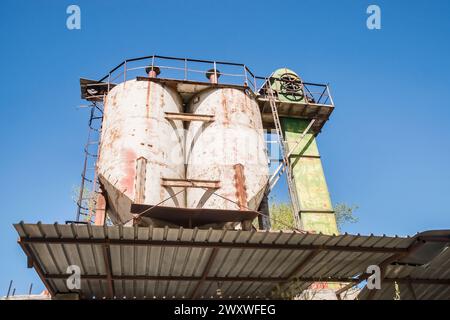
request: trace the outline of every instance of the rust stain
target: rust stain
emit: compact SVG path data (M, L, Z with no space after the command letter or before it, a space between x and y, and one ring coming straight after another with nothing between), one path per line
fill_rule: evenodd
M160 99L160 105L162 110L160 111L164 112L165 103L164 94L164 90L161 90Z
M222 89L221 92L221 104L224 114L223 123L224 125L228 125L230 121L229 116L228 103L227 98L228 92L226 92L226 89Z
M239 207L241 211L247 210L248 203L247 198L247 191L245 185L245 183L244 168L242 164L236 164L233 166L234 172L234 179L236 192L236 196Z
M104 133L104 138L101 145L104 150L108 150L112 148L115 141L117 141L120 137L120 130L117 128L110 128L109 130L105 130Z
M249 124L251 128L255 128L255 124L254 120L256 116L253 108L251 107L253 106L252 101L247 95L244 96L244 100L243 107L244 107L243 112L247 114L250 114L249 120Z
M104 95L103 108L103 115L102 126L103 128L105 123L106 123L108 112L108 95Z
M117 98L117 93L114 93L111 97L111 102L113 106L117 106L117 100L116 102Z
M134 191L134 183L136 172L136 166L135 162L137 158L135 151L131 149L127 149L124 153L124 175L120 181L120 187L121 189L125 188L127 191L127 195L132 195Z
M147 159L143 157L137 158L136 165L135 189L135 202L138 203L144 203L145 199L145 186L147 171Z
M100 193L99 193L97 197L96 209L95 220L94 224L97 225L104 225L105 220L106 208L106 201L104 192Z
M109 136L112 142L113 142L118 139L120 138L120 130L117 128L112 128L111 130L110 128Z
M150 102L151 90L151 86L152 82L150 81L148 81L147 93L146 98L146 117L149 118L150 116Z

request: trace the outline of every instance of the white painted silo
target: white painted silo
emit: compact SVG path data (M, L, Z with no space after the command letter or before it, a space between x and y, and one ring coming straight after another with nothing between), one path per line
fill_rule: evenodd
M187 170L186 175L188 179L212 180L219 180L221 186L216 193L235 202L239 202L237 192L235 174L235 165L241 164L244 170L246 195L249 209L257 210L262 198L268 178L268 162L260 113L257 103L254 98L240 89L230 88L213 88L201 92L190 101L189 112L195 114L215 115L214 122L191 122L188 128L186 139ZM210 196L203 204L201 200L206 190L189 188L186 195L187 207L192 208L200 207L205 208L236 210L242 209L237 204L214 195Z
M161 186L161 178L184 179L185 175L185 168L183 162L184 155L183 148L185 140L182 121L177 120L173 121L165 119L165 112L182 112L182 102L178 92L166 86L153 81L144 81L130 80L115 86L109 93L105 100L98 168L99 180L106 190L109 213L115 223L124 223L131 219L130 208L132 202L136 203L154 205L170 197L171 190ZM181 191L179 195L163 203L164 206L185 207L185 193ZM183 189L173 188L174 193Z

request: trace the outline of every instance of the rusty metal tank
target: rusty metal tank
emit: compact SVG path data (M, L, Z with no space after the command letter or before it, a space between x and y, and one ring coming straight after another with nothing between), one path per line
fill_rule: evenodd
M262 198L268 178L268 161L259 107L255 99L243 90L236 88L213 88L202 91L193 98L188 107L190 113L201 115L214 115L214 122L191 122L186 133L186 154L187 170L186 174L188 179L211 180L220 180L220 188L215 192L221 196L213 195L208 198L204 189L189 188L186 194L187 208L209 208L231 210L244 210L248 208L252 210L257 210ZM243 185L239 186L236 167L241 166L244 180ZM246 206L242 206L242 193L244 193Z
M162 84L152 81L130 80L117 85L110 91L105 100L104 113L98 163L98 169L99 179L106 194L108 213L114 223L127 223L132 217L130 210L131 203L156 205L180 191L181 193L161 205L181 208L185 206L185 192L178 188L169 189L161 186L161 178L178 179L184 179L185 175L184 156L184 138L183 122L176 120L166 120L165 112L182 112L182 99L176 91Z

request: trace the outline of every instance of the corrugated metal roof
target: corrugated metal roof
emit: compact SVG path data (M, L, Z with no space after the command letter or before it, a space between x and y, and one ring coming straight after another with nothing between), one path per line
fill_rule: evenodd
M200 229L77 225L41 224L28 224L20 223L14 225L20 237L19 242L47 287L52 294L70 292L66 284L68 265L78 265L81 269L81 297L86 298L135 298L218 298L217 289L221 290L221 297L246 298L276 297L278 287L284 292L294 287L301 290L308 288L311 283L319 281L354 282L364 273L368 265L381 265L388 262L402 261L417 244L428 243L418 236L411 238L378 236L305 234L294 232L282 232ZM436 258L428 267L388 266L385 281L390 284L395 280L413 277L427 282L416 287L422 291L434 291L430 282L447 281L446 292L442 297L448 297L450 256L448 250ZM427 298L429 293L417 298Z
M387 283L380 290L370 291L365 289L361 292L360 299L393 299L397 294L399 299L416 299L425 300L450 299L450 249L449 251L450 240L448 231L434 231L432 232L425 232L418 236L426 239L432 237L440 238L440 242L431 242L428 246L436 247L437 244L443 243L442 248L430 248L426 251L435 251L439 253L424 265L418 266L412 265L408 263L404 264L400 263L387 266L385 273L386 278L395 278L400 280L397 283L398 289L396 290L393 282ZM421 281L416 279L436 279L437 281L431 285L429 281Z

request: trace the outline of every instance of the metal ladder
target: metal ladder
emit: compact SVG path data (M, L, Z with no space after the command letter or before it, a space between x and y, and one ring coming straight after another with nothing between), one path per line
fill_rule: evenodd
M287 146L284 140L277 108L277 104L275 99L274 92L271 86L269 77L266 83L267 94L273 117L276 131L279 143L282 153L282 158L284 166L286 173L286 178L290 197L293 210L294 219L296 228L301 229L301 223L299 213L300 209L299 205L298 198L295 187L293 184L293 177L291 168L289 162L289 156L290 154L287 149Z
M99 148L100 133L103 114L101 103L93 102L90 106L90 116L88 126L88 136L84 151L85 155L83 169L81 175L81 180L79 194L76 204L77 204L76 222L82 219L90 224L95 216L95 210L99 186L96 168Z

